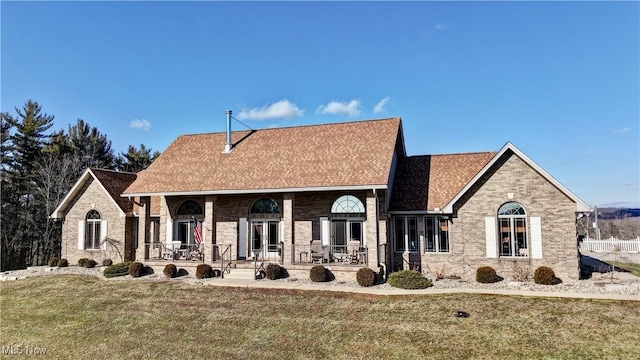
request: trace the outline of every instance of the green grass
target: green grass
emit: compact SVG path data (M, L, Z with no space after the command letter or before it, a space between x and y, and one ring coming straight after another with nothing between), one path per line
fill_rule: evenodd
M13 346L47 348L46 358L67 359L180 359L197 358L220 359L359 359L501 359L538 358L569 359L638 358L640 354L640 302L456 294L448 295L378 296L342 293L283 290L239 289L187 284L181 282L107 281L81 276L48 276L2 283L0 293L0 322L2 346ZM472 314L468 319L453 317L455 310L464 310Z
M620 268L625 269L625 270L630 272L636 276L640 277L640 264L634 263L618 262L616 262L611 264L615 265L616 268Z

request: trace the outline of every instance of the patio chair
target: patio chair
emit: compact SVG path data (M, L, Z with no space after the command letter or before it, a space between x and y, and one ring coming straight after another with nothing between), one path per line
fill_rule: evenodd
M310 245L311 261L313 263L317 262L319 263L323 262L323 247L321 241L322 240L312 240Z

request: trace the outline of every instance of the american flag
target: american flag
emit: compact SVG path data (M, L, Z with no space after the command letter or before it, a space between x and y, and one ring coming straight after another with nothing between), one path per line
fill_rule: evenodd
M202 234L202 223L200 222L196 219L194 219L194 225L193 230L195 243L198 247L199 246L203 239Z

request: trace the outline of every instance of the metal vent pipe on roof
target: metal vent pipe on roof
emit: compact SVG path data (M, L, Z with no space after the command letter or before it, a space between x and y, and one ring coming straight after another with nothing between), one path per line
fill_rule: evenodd
M232 110L227 110L225 111L226 115L226 125L227 123L226 132L226 142L225 146L224 153L228 153L231 152L232 147L231 138L231 120Z

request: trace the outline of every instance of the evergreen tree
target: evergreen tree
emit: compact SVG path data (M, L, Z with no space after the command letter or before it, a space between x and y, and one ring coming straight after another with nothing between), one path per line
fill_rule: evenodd
M140 144L140 149L136 148L135 146L129 145L127 152L120 155L117 160L117 166L118 170L132 172L138 172L147 168L160 154L158 151L151 153L152 149L150 147L148 150L144 144Z
M76 125L69 126L67 134L62 130L55 132L51 138L51 141L46 151L61 154L70 154L74 157L78 158L81 164L81 172L88 167L110 169L114 169L116 165L116 158L111 147L112 143L107 139L106 135L100 133L96 127L92 127L82 119L78 119Z

